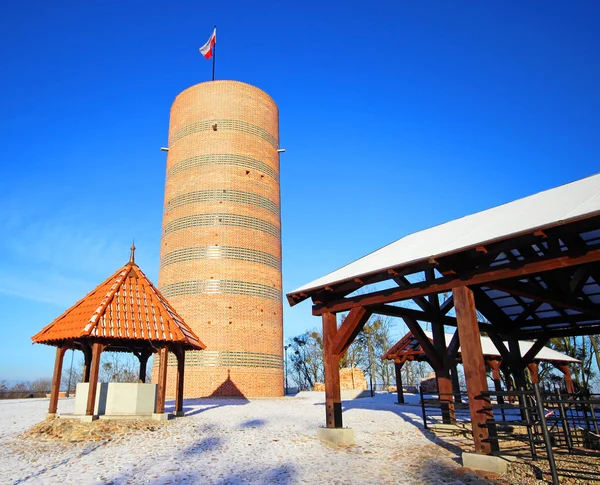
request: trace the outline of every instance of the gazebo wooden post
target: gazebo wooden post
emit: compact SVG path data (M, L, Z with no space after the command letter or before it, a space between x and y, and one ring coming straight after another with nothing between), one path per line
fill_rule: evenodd
M92 346L91 368L89 381L88 396L86 408L86 416L93 416L95 408L95 401L98 381L100 360L101 354L105 347L105 346L96 342Z
M453 398L453 388L450 373L450 368L447 356L447 350L444 327L443 323L439 322L432 322L433 343L440 363L443 364L441 368L435 369L439 398L441 402L442 420L443 424L453 424L456 420ZM434 295L436 299L438 295Z
M500 373L501 361L496 359L489 359L488 364L492 371L492 378L496 392L502 392L501 375ZM501 412L503 421L505 419L504 400L504 396L497 394L496 396L497 402L500 407Z
M472 290L465 286L453 288L453 294L457 320L457 328L462 345L461 350L462 360L465 372L475 449L478 454L489 454L498 448L496 440L490 442L489 438L495 438L496 432L493 422L493 412L484 407L491 407L490 398L481 396L483 392L488 390L484 361L481 343L474 297Z
M501 361L501 366L502 374L504 375L504 379L506 383L506 390L510 392L515 392L515 386L513 385L513 381L511 372L509 366L502 362ZM516 401L513 395L508 397L508 402L512 404Z
M401 360L397 362L394 362L396 382L397 394L397 404L404 404L405 402L403 393L403 389L401 372L403 365L405 361Z
M558 363L553 365L564 374L565 384L566 389L568 394L574 394L575 392L574 386L569 365L564 363Z
M327 312L322 315L324 358L324 372L326 403L326 428L343 428L339 368L339 355L335 355L332 343L337 331L337 320L335 314Z
M462 399L460 393L460 386L458 374L458 369L456 361L451 365L451 373L452 385L454 396L454 403L462 403Z
M158 387L156 410L156 414L163 414L165 407L166 390L167 376L168 352L167 347L161 347L159 351L159 364Z
M523 390L527 388L527 386L524 374L524 366L520 365L522 358L519 343L517 339L510 339L508 342L508 347L513 361L509 363L511 370L515 383L517 390L523 389Z
M537 362L532 362L527 365L530 375L532 384L533 383L539 383L539 366Z
M500 373L501 361L494 359L489 359L487 363L490 367L492 371L492 378L494 385L496 391L502 391L501 377ZM499 396L499 399L503 397Z
M139 354L136 354L139 360L140 367L139 372L139 380L141 383L145 383L146 379L146 369L148 360L151 355L152 355L150 351L143 351Z
M82 351L84 355L84 363L82 379L82 383L88 383L90 379L91 362L92 358L92 352L91 347L86 342L82 347Z
M51 391L49 407L48 411L49 417L54 417L57 411L59 393L61 381L63 360L65 353L68 348L66 344L57 346L55 360L54 372L53 375Z
M184 416L183 407L184 381L185 361L185 350L181 345L177 350L176 354L177 360L177 382L176 395L175 416Z

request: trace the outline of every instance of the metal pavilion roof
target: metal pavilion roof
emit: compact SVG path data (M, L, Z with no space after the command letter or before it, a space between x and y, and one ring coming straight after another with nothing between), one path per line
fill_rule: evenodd
M409 332L385 353L382 359L392 360L403 355L411 356L417 360L425 358L425 353L413 333ZM560 363L582 363L579 360L544 346L538 352L533 360ZM489 337L481 336L480 338L484 357L501 358L501 354L493 342ZM535 343L528 341L518 341L521 357L525 356ZM447 347L451 342L454 334L446 333L444 335ZM433 332L425 331L423 332L430 341L433 342ZM460 355L460 346L458 352Z
M396 268L458 252L470 248L497 241L524 232L528 232L600 213L600 173L586 178L548 190L502 205L408 235L343 267L298 288L287 295L291 306L308 297L303 295L339 283L368 275L391 268ZM600 238L600 232L589 236L593 238Z
M154 344L177 343L188 349L200 350L206 347L134 262L132 249L132 256L129 262L33 337L33 343L41 343L55 346L65 341L97 340L114 342L121 341L128 347L135 347L135 342L149 342Z

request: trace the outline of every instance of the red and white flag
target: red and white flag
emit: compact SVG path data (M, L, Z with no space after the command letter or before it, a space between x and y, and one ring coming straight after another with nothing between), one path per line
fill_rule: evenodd
M213 55L213 51L216 41L216 27L215 27L213 32L206 44L204 45L199 49L201 54L207 59L210 59Z

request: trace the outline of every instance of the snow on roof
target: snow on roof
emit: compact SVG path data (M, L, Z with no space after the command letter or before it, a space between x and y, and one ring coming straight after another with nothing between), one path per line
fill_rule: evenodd
M563 354L548 347L544 346L538 353L533 360L538 361L563 362L581 363L581 361L565 354ZM489 337L482 336L480 337L482 348L483 356L494 356L501 357L500 353L497 349L493 342ZM535 343L531 341L519 341L519 345L521 356L522 358L533 345ZM446 345L449 345L454 335L446 333L445 334ZM433 340L433 336L432 332L424 331L425 335L431 340Z
M502 205L408 235L337 270L300 287L288 295L308 291L387 269L425 260L494 241L524 232L542 228L600 212L600 173L586 178L548 190Z

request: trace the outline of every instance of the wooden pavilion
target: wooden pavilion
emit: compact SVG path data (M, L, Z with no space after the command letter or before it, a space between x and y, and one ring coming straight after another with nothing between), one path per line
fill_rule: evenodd
M493 419L489 399L482 395L488 388L479 331L484 331L491 338L516 381L523 383L523 371L551 337L600 334L600 174L409 235L287 294L290 305L295 305L311 297L313 315L322 316L323 329L326 397L326 423L328 428L342 428L342 412L339 384L339 360L373 313L402 318L421 345L435 371L441 393L452 395L451 368L460 344L469 400L475 446L478 453L490 454L493 447L486 422ZM521 357L518 346L518 340L536 340L529 351ZM449 344L444 340L445 326L455 326L458 330ZM433 343L426 337L419 322L431 322ZM336 313L349 312L338 329ZM478 310L489 323L478 322Z
M134 254L135 248L133 245L129 262L42 330L32 337L33 343L40 343L57 347L48 415L56 415L64 354L69 349L82 350L85 360L83 382L90 383L87 399L86 416L93 416L95 404L101 353L105 351L120 352L130 352L138 357L140 364L139 380L143 383L146 379L146 364L151 354L158 352L160 358L157 399L155 413L164 414L167 373L168 351L174 353L177 359L176 415L183 415L184 358L186 350L203 350L205 346L135 263Z
M404 364L409 361L424 361L429 362L427 355L412 332L408 332L382 356L382 360L390 360L394 362L398 402L404 403L401 372ZM539 364L546 361L563 373L567 392L573 394L574 388L570 366L572 364L580 364L581 361L547 347L542 347L537 354L527 366L532 382L539 382ZM489 337L480 336L483 357L486 364L491 370L496 392L502 390L500 370L504 367L502 355ZM455 400L460 398L459 382L456 364L462 362L460 346L456 352L455 362L451 362L451 375L453 392L455 396ZM526 355L534 343L529 341L519 341L518 344L521 356ZM447 348L452 341L454 334L447 334L444 335ZM509 372L505 372L507 387L512 389L512 385ZM424 330L425 335L433 346L433 333Z

